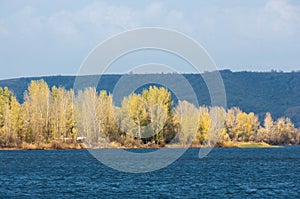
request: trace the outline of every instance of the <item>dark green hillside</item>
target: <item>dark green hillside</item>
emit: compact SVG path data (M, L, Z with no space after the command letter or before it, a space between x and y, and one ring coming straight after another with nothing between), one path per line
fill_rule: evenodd
M28 87L29 83L30 84L31 80L35 80L44 79L51 89L54 86L59 87L63 87L68 90L73 88L75 79L75 76L48 76L46 77L40 77L20 78L16 79L0 80L0 87L7 87L14 92L20 102L24 101L23 100L24 93ZM113 87L122 75L106 75L101 77L101 81L99 85L101 85L101 88L110 92L112 91ZM98 76L89 76L84 78L85 81L90 81L90 79L98 78Z
M225 85L227 97L228 107L237 106L246 112L254 112L260 116L261 120L266 112L271 112L273 117L288 116L300 127L300 72L285 73L281 72L232 72L228 70L223 70L221 74ZM0 80L0 87L8 86L13 91L21 103L23 100L23 95L31 80L43 79L48 83L49 87L56 86L60 86L69 89L73 88L73 85L75 78L74 76L54 76L50 77L23 78L6 80ZM211 103L205 83L199 75L191 74L185 74L186 79L188 80L196 92L200 103L208 105ZM97 89L112 92L121 75L103 75ZM175 78L175 76L171 74L150 74L156 78ZM88 85L89 80L98 77L96 76L88 76L81 79Z
M253 111L261 116L267 111L271 112L274 117L279 117L285 115L292 117L292 119L296 120L296 115L300 115L299 109L300 103L300 72L290 73L266 72L268 73L248 72L237 72L233 73L228 71L223 71L222 76L226 87L228 103L228 107L235 106L241 107L245 112ZM294 115L290 114L294 111ZM300 120L297 120L298 123Z

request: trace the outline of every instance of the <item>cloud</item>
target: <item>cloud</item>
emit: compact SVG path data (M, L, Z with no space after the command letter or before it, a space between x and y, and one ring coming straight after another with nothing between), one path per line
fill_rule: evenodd
M290 4L289 3L288 1L284 0L271 0L267 2L265 6L266 9L272 11L277 14L278 14L279 17L284 20L292 20L300 16L298 16L299 11L300 11L298 6L294 6Z
M55 10L47 15L44 14L32 5L23 7L23 8L0 21L0 35L6 35L10 34L23 37L26 36L35 37L45 35L52 40L61 40L61 42L77 42L91 40L101 40L119 32L134 28L146 26L156 26L176 29L177 30L194 36L199 35L209 39L209 37L216 39L222 35L234 35L235 39L238 38L243 39L247 38L256 39L276 39L298 34L300 29L300 9L298 5L293 5L286 0L270 0L265 3L263 7L257 6L250 7L239 5L231 6L207 4L203 6L195 6L189 11L179 8L184 6L183 4L178 6L165 2L151 2L136 7L99 1L93 1L88 3L84 6L71 10L61 8Z
M100 1L91 1L84 4L68 7L45 2L49 5L39 5L35 0L31 1L20 3L8 12L1 12L0 6L0 67L11 68L10 72L6 69L0 76L4 77L11 76L30 75L40 73L44 74L73 73L77 71L74 67L78 67L90 50L99 43L115 34L134 28L148 26L156 26L172 28L180 28L186 26L184 13L167 6L161 2L151 2L137 6L130 6L127 4L115 3ZM10 74L14 71L15 75ZM7 8L12 5L6 5Z
M9 12L0 12L0 52L11 54L24 58L20 62L5 57L1 58L0 65L12 66L27 65L40 65L45 62L45 66L64 65L71 67L81 62L85 55L96 45L105 39L123 31L139 27L152 26L169 28L185 33L199 41L210 53L218 65L242 65L246 67L250 65L270 65L299 63L299 58L293 55L300 51L300 6L295 1L281 0L269 0L237 1L225 1L221 1L217 4L212 1L195 1L187 3L182 1L147 1L146 3L139 1L133 3L112 1L90 1L78 4L72 1L72 6L63 6L59 3L45 2L41 9L36 0L20 3ZM274 56L274 54L281 54L285 53L285 56ZM38 55L36 59L27 59L27 57L35 57ZM61 3L66 5L65 0Z
M53 34L53 37L76 41L85 37L87 32L94 32L94 35L99 34L103 36L138 27L147 26L157 26L173 28L187 27L187 21L185 21L184 14L178 10L170 9L166 8L162 2L151 2L143 8L134 8L122 5L117 5L109 4L104 2L94 1L76 10L58 10L52 13L48 16L44 16L43 13L39 12L32 6L27 6L3 20L7 22L7 23L1 26L2 32L5 30L17 33L26 33L34 35L38 32L39 33Z
M300 24L300 6L296 5L292 5L289 1L283 0L269 0L265 5L264 12L264 16L265 21L264 25L266 26L270 26L271 30L273 34L277 34L280 36L290 36L294 35L299 34Z

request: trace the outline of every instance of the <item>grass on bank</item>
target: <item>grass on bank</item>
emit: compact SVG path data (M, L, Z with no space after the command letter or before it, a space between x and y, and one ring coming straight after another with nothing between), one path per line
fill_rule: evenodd
M281 146L276 146L268 144L264 142L257 143L251 142L239 142L241 143L237 143L237 147L240 148L277 148Z

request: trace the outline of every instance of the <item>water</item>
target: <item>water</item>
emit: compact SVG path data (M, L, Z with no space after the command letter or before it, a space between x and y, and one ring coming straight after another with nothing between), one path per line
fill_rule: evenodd
M177 161L168 167L158 171L144 174L134 174L119 172L109 168L100 163L85 150L58 151L0 151L0 198L106 198L211 198L300 198L300 147L286 147L284 148L258 149L215 149L204 159L198 159L198 149L190 149ZM140 152L147 152L147 149L141 149Z

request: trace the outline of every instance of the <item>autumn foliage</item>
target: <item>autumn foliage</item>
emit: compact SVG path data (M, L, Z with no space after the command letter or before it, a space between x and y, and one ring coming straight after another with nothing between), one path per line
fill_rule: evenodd
M107 147L112 144L121 147L131 147L164 146L168 144L178 144L184 146L192 145L197 146L224 146L231 142L263 142L276 145L289 144L298 144L300 139L299 130L295 128L289 118L282 117L274 121L269 113L267 113L262 126L254 112L246 113L235 107L226 110L221 107L197 107L186 101L180 101L175 105L172 100L170 92L164 87L151 86L140 94L134 93L124 98L120 107L114 105L113 96L105 91L97 92L95 88L88 88L75 94L74 90L66 90L62 88L53 87L50 89L44 80L32 81L24 95L24 102L20 104L9 88L0 89L0 147L10 147L21 148L25 145L47 145L59 148L67 148L68 144L78 144L78 137L84 137L89 147Z

